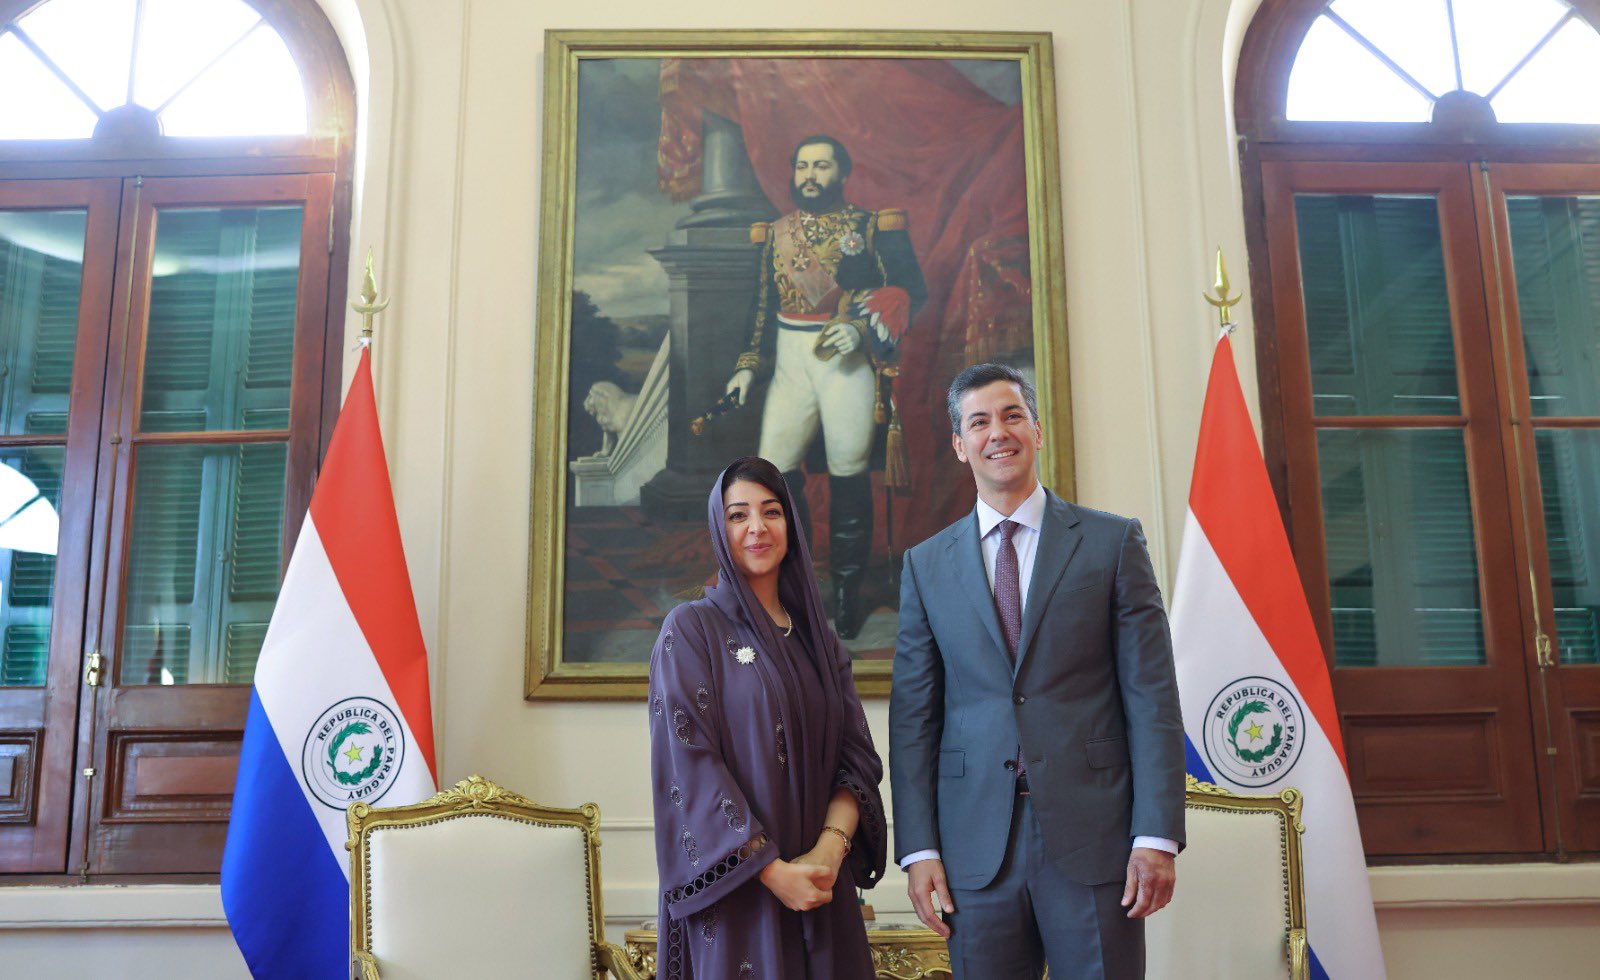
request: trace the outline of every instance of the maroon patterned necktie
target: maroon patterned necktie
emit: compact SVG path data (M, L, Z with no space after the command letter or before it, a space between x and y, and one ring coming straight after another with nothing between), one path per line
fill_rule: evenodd
M1014 521L1007 519L998 524L1002 534L996 556L993 587L995 603L1005 635L1008 655L1014 667L1017 659L1022 622L1019 565L1016 550L1012 539L1015 532L1021 525Z

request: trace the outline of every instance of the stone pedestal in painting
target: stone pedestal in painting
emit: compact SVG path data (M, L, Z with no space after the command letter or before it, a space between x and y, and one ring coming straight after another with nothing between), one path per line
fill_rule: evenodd
M735 456L755 453L759 439L760 400L752 396L744 407L710 421L703 436L694 436L689 424L721 399L737 358L749 340L759 252L749 241L749 225L774 218L775 212L755 181L738 126L705 112L704 135L703 193L691 202L692 213L680 221L665 245L649 252L665 268L669 281L671 326L666 467L640 489L640 503L649 519L665 521L702 521L711 480Z
M735 361L748 341L758 255L749 241L747 228L701 228L674 230L667 245L650 252L667 270L671 299L670 354L666 467L640 489L640 502L648 518L665 521L704 520L707 494L712 480L731 458L757 451L761 402L752 396L744 407L712 419L700 437L691 433L691 421L711 408L723 395Z

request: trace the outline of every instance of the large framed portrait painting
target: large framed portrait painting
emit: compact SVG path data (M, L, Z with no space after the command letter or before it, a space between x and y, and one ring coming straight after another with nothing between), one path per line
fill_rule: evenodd
M732 458L759 453L777 465L794 492L827 606L866 694L887 693L897 625L898 579L902 554L973 507L973 479L953 453L944 391L958 370L983 360L1012 364L1037 382L1045 431L1044 478L1058 491L1072 493L1072 447L1050 38L1038 34L644 31L547 34L526 694L531 698L620 699L644 697L650 651L665 614L715 580L705 506L715 477Z

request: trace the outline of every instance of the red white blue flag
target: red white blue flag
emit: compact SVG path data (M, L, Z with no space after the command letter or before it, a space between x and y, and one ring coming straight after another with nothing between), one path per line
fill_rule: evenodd
M1380 980L1385 974L1365 862L1327 663L1310 612L1239 382L1226 333L1216 347L1206 395L1174 595L1172 632L1187 744L1188 773L1241 795L1274 794L1291 785L1304 793L1304 866L1312 976L1344 980Z
M369 354L363 351L281 588L256 669L221 874L223 904L237 944L255 978L329 978L349 976L349 896L346 807L353 802L401 806L434 794L436 774L426 656L400 537L374 400Z

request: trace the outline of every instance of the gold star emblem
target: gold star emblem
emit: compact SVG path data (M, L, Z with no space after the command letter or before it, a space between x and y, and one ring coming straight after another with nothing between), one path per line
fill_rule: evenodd
M1252 741L1259 740L1263 734L1263 729L1261 725L1255 721L1245 729Z
M360 746L352 742L350 748L342 754L352 763L360 763L362 751Z

